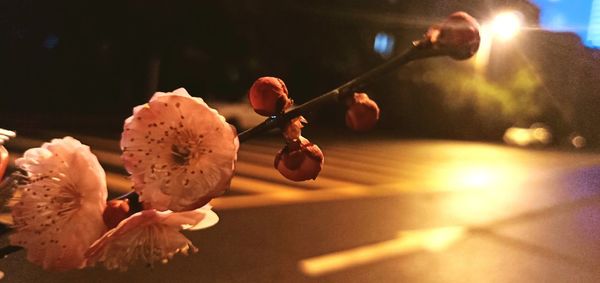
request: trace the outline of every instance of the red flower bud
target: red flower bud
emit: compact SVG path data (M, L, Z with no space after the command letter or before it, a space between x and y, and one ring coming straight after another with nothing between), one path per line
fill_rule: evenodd
M367 94L363 93L354 93L354 95L347 100L348 110L347 108L345 120L347 126L353 130L358 131L366 131L372 129L378 121L380 112L379 108L375 102L369 98Z
M415 44L419 47L423 47L446 48L450 51L448 55L455 59L460 60L468 59L475 54L479 47L480 42L479 25L476 20L465 12L455 12L440 24L432 26L425 35L424 39Z
M324 157L322 152L318 146L312 143L304 137L299 137L301 138L288 143L276 156L274 163L274 167L285 177L293 181L303 181L316 178L321 170L324 162Z
M0 180L2 180L2 178L5 172L8 165L9 159L9 154L6 148L2 146L0 146Z
M273 77L261 77L254 82L248 94L249 101L256 113L265 116L271 116L279 114L292 105L292 101L288 97L288 91L284 83L281 79Z
M129 204L129 200L111 200L107 202L107 206L103 213L103 219L106 226L111 229L117 226L120 222L128 217L129 210L130 208Z

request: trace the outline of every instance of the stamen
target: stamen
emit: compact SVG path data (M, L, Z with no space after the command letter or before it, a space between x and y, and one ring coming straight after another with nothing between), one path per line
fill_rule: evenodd
M176 144L173 144L171 148L173 160L178 165L183 166L188 164L191 152L189 148L188 147L180 146Z

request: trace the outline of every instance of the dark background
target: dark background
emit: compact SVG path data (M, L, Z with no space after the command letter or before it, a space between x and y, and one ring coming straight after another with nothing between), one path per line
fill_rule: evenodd
M154 91L170 91L183 86L193 95L212 100L233 102L242 100L254 79L265 75L281 77L286 83L294 101L304 102L372 68L385 60L373 50L373 40L378 31L395 35L395 54L409 47L411 40L418 39L431 23L439 21L453 11L464 10L481 20L489 19L495 11L506 8L516 9L525 14L527 25L534 26L539 22L539 10L527 1L365 1L138 1L0 1L0 126L21 131L47 128L113 136L118 136L124 119L131 114L131 108L146 101ZM537 31L523 32L512 46L493 49L489 68L484 79L486 87L481 87L453 89L445 87L454 80L473 80L466 62L455 63L448 59L433 59L412 64L371 84L365 89L379 104L383 115L377 129L382 133L398 136L486 140L500 140L505 129L511 126L527 127L534 122L544 122L554 131L557 145L574 132L584 135L590 144L597 144L600 133L595 126L600 121L596 111L600 105L600 87L596 77L600 68L598 51L585 48L574 34ZM314 127L343 128L343 107L334 106L312 119ZM508 88L508 81L520 68L529 69L527 80L537 82L522 95L518 88ZM501 97L490 98L490 86L498 89Z

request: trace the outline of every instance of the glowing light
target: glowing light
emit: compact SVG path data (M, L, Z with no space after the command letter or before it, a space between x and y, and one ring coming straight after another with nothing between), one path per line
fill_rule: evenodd
M444 182L445 185L456 190L472 190L489 191L497 189L503 185L507 184L505 178L513 173L511 169L504 165L486 164L484 163L475 165L460 163L456 163L452 165L440 168L439 172L431 176Z
M503 139L506 143L510 145L525 146L529 146L536 145L541 146L548 145L552 140L552 134L546 125L539 123L534 123L530 128L526 128L512 127L507 129L504 135Z
M488 170L484 168L472 168L469 170L464 170L455 176L454 176L459 186L468 188L471 187L484 187L487 185L493 184L498 178L494 171Z
M385 58L389 57L392 53L394 47L395 41L394 37L391 35L383 32L379 32L376 36L374 40L374 43L373 47L375 51L383 57Z
M533 141L529 129L523 128L512 127L508 129L507 129L504 135L503 139L507 144L521 146L526 146L532 143Z
M551 140L552 136L549 131L546 128L540 127L532 130L532 137L537 141L543 144L548 144Z
M507 40L512 38L516 36L520 31L523 22L521 14L515 11L507 11L499 14L495 17L492 23L492 30L495 36L503 40Z
M579 149L583 148L584 147L587 145L587 141L585 137L582 136L577 133L572 133L570 136L570 141L574 148Z
M319 276L361 265L368 264L397 256L408 254L421 251L438 252L445 249L463 237L467 232L466 228L459 226L452 226L450 227L445 227L429 229L404 231L400 232L397 238L387 241L315 257L303 260L299 262L299 269L305 274L311 276Z

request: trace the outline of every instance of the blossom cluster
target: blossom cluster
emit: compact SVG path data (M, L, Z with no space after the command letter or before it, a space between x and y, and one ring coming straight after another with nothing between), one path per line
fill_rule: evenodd
M135 107L131 116L125 120L120 143L123 162L133 184L134 206L125 198L107 201L107 189L106 174L90 148L72 137L51 140L40 147L27 150L15 163L24 173L24 181L14 183L14 193L10 202L14 231L10 236L10 244L26 248L28 260L49 270L66 270L103 264L107 269L126 270L132 263L141 262L151 265L157 262L166 262L178 253L186 254L198 250L180 231L203 229L216 224L220 218L211 210L210 200L223 194L229 187L234 174L239 142L236 130L215 110L209 107L202 99L190 96L185 89L181 88L169 93L156 92L148 103ZM294 181L303 181L317 178L323 166L324 156L320 148L302 135L302 129L308 122L302 115L309 104L316 105L330 96L346 106L345 122L350 129L361 132L373 129L380 116L379 106L366 94L352 91L366 80L385 71L402 60L392 60L333 91L295 108L283 80L273 77L262 77L255 81L248 93L248 99L255 112L279 123L285 145L275 156L274 167L285 177ZM447 55L460 60L471 57L478 49L480 40L477 22L466 13L456 12L441 24L431 27L422 40L414 42L415 50L435 51L426 56ZM8 152L2 145L15 133L0 129L0 181L9 162Z
M151 265L156 262L166 262L177 253L196 252L197 248L180 231L184 229L199 229L209 227L217 223L218 217L211 209L209 200L222 194L229 188L234 172L239 142L235 128L201 99L191 96L181 88L169 93L156 93L148 103L135 107L131 116L125 120L121 140L122 159L143 209L133 211L127 198L107 201L107 185L105 172L90 148L72 137L54 139L38 148L29 149L14 164L26 173L26 182L17 185L11 204L14 231L10 236L10 244L26 248L28 260L49 270L66 270L102 264L109 269L125 270L133 263L140 261ZM291 180L302 181L316 178L323 165L324 158L321 149L300 134L307 120L300 116L286 122L282 130L286 145L276 156L274 165L282 175ZM282 115L293 104L282 80L265 76L255 82L249 92L249 100L257 113L270 116ZM377 105L364 94L358 93L347 99L347 123L352 129L365 130L373 126L380 114ZM2 173L8 161L6 149L1 146L0 167Z
M232 178L237 155L238 143L236 130L200 98L191 97L183 88L170 93L156 93L148 103L134 108L133 115L125 121L121 140L122 158L143 207L142 211L131 210L127 199L107 201L106 175L98 160L88 147L72 137L54 139L38 148L29 149L14 163L27 174L27 182L16 187L11 206L14 232L10 236L10 244L26 248L28 260L49 270L66 270L102 264L108 269L126 270L128 266L139 261L149 264L167 261L178 253L186 254L198 250L180 231L185 229L194 230L210 227L218 222L218 216L212 211L208 200L226 191ZM4 168L8 159L2 148L0 163Z

